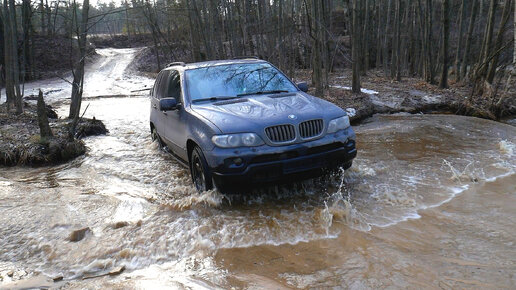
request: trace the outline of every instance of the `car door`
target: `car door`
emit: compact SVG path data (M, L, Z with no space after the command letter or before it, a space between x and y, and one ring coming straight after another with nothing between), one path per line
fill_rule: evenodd
M172 144L172 149L174 153L186 161L188 159L186 149L187 134L186 133L186 118L187 114L182 104L184 104L182 93L181 80L179 72L175 70L171 70L168 76L168 85L166 91L166 98L175 98L178 104L178 108L179 109L167 112L166 119L166 127L165 131L167 136Z
M159 111L159 101L163 96L163 92L162 94L164 84L166 84L166 79L169 73L168 71L163 71L158 74L157 78L151 93L151 119L158 133L162 138L166 138L166 127L165 112Z

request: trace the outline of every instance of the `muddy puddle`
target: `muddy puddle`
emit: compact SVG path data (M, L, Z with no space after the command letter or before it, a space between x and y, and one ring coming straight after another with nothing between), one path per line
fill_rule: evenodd
M358 289L387 287L422 288L511 288L516 287L516 226L516 127L474 118L445 115L378 115L356 127L359 155L351 169L335 176L257 191L251 194L226 196L216 192L197 194L192 186L188 171L150 141L148 125L149 103L146 97L96 98L86 100L83 107L89 105L86 115L103 120L110 131L109 135L87 138L88 154L68 164L41 168L0 168L0 288L23 287L38 287L197 288L272 288L341 287ZM145 79L133 80L121 71L126 68L110 65L118 79L137 87L150 82ZM113 80L105 75L104 80L97 79L99 93L112 95L121 91L109 89ZM108 63L115 57L131 58L110 49L102 61ZM78 242L69 241L73 231L86 228L84 237ZM119 275L97 277L122 266L126 269ZM60 101L59 114L66 115L66 102ZM53 282L55 277L63 277L63 281Z

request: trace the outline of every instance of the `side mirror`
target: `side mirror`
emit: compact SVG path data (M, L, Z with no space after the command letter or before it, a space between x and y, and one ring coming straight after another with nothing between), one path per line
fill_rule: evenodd
M297 86L301 91L306 92L308 91L308 86L306 82L300 82L302 83L297 83Z
M164 98L159 101L159 107L160 111L168 111L177 110L180 106L181 104L177 102L178 101L174 98Z

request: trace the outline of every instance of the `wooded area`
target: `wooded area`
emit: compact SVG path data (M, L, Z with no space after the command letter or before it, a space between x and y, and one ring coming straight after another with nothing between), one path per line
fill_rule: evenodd
M0 33L2 54L0 59L8 103L16 107L15 113L21 113L21 83L34 78L32 47L37 35L50 38L62 35L79 41L70 42L71 46L79 44L80 58L69 65L74 72L72 102L69 118L73 118L79 115L87 34L126 35L130 39L144 34L152 39L156 61L156 72L171 61L197 61L228 58L253 54L273 63L292 77L297 69L311 69L315 95L321 96L328 87L328 74L336 69L352 67L354 92L360 92L360 77L372 69L383 70L385 77L399 82L405 77L418 77L430 84L445 88L452 82L472 86L472 95L495 98L498 85L503 80L511 81L508 68L516 62L514 47L516 31L510 21L511 16L515 22L516 10L513 0L273 0L246 0L242 1L220 0L168 0L152 1L135 0L92 6L85 0L81 5L74 1L22 0L20 4L12 0L3 0Z

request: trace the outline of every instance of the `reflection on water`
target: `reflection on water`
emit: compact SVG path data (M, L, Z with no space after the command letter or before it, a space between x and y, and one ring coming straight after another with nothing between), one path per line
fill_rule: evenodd
M89 149L87 155L68 164L44 168L9 168L0 174L2 185L0 198L4 213L0 220L0 259L22 265L33 272L53 276L62 273L68 280L103 272L122 263L128 270L163 268L186 260L207 261L219 251L246 247L293 245L340 239L350 231L345 228L363 231L395 225L404 220L421 218L421 210L439 206L479 183L514 174L515 167L515 128L483 120L452 116L379 116L357 127L359 155L352 168L343 174L307 181L292 185L269 188L245 195L224 196L214 191L198 195L192 186L188 172L150 141L148 129L148 100L144 98L97 99L90 102L89 114L105 121L111 133L107 136L92 137L86 140ZM282 274L287 284L301 287L311 285L312 278ZM72 230L89 227L92 233L78 243L65 240ZM321 273L313 274L320 278L334 273L335 269L326 269ZM204 286L226 284L212 280ZM116 223L124 225L117 229Z

